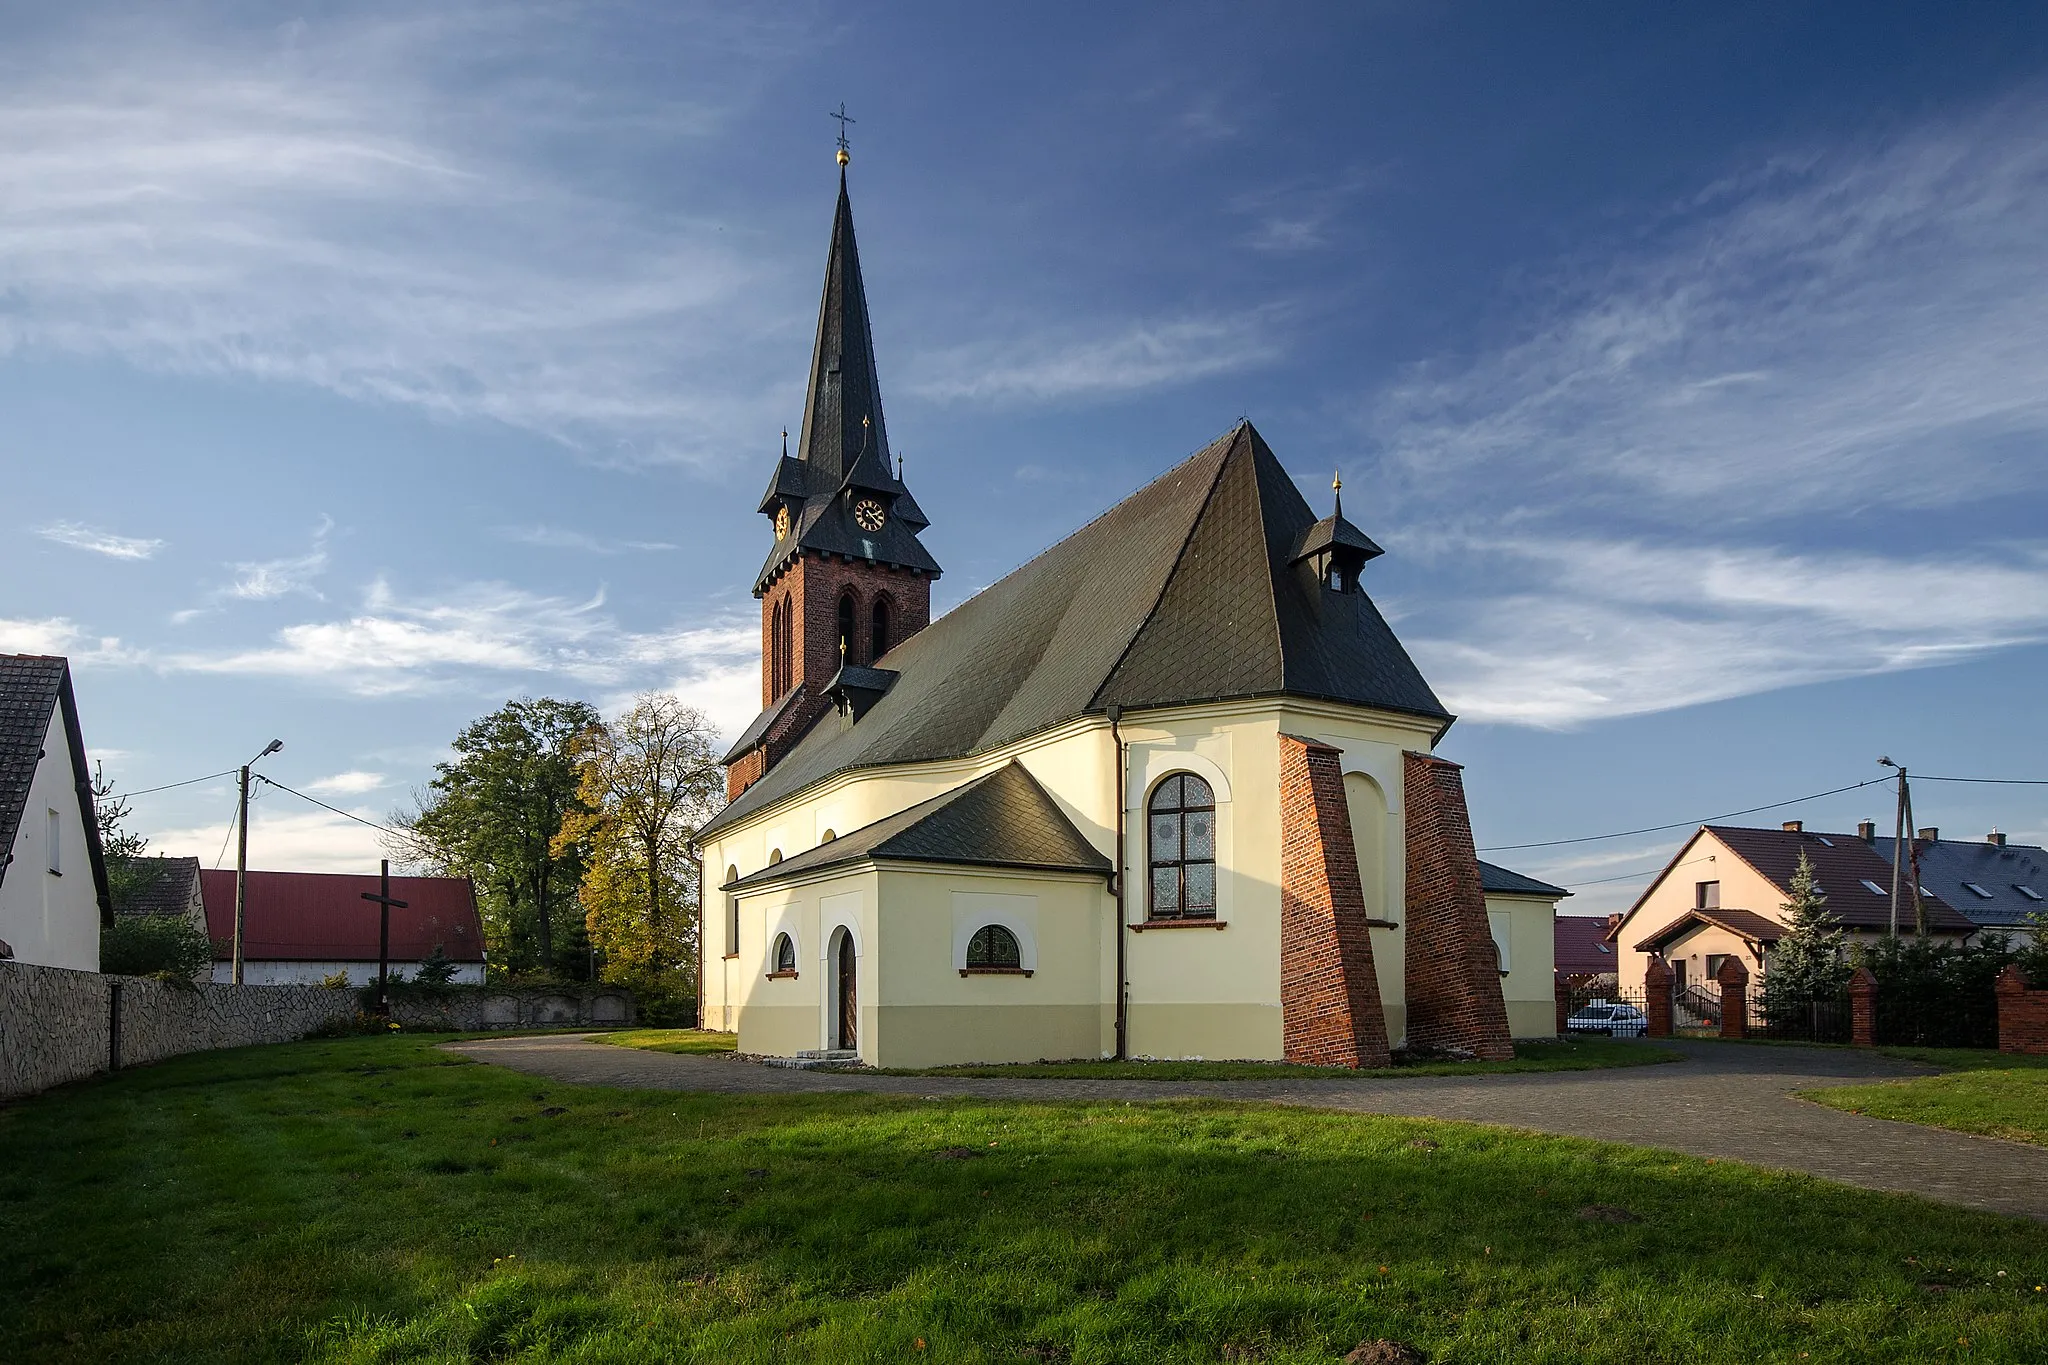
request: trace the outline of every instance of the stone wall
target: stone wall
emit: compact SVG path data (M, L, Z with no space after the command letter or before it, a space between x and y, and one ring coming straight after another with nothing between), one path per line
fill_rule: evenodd
M565 986L560 988L506 987L455 987L441 994L394 988L391 999L391 1017L408 1029L471 1032L498 1029L565 1027L626 1027L636 1022L637 1012L630 992L617 986ZM344 993L354 1001L356 992Z
M0 961L0 1099L21 1096L108 1070L112 1064L137 1065L184 1053L297 1039L355 1011L353 994L306 986L260 987L204 985L188 991L150 980Z

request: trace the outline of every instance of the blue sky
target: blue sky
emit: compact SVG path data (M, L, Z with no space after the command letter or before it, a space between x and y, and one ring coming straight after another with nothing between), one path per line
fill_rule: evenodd
M463 722L522 692L617 703L643 687L674 687L735 730L756 703L754 574L769 533L752 508L803 385L834 193L832 106L854 114L852 186L890 422L953 605L1249 414L1319 507L1341 467L1349 516L1389 549L1366 582L1450 707L1481 845L1515 844L1688 819L1875 777L1881 751L1930 773L2048 778L2048 447L2048 17L2026 7L1754 5L1514 7L1420 4L1322 6L304 6L0 6L0 436L0 645L73 657L89 743L131 790L231 767L277 735L276 777L374 819L406 800ZM257 865L353 868L378 856L370 832L273 792L251 823ZM1624 906L1680 835L1498 855L1580 889L1574 910ZM1925 785L1915 792L1922 823L2048 840L2048 788ZM217 782L140 798L139 822L168 851L218 856L232 793ZM1784 813L1836 828L1889 809L1876 787Z

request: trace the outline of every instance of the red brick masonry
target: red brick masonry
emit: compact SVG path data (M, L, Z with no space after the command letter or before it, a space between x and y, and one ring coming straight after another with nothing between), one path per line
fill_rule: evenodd
M1723 962L1716 975L1720 990L1721 1015L1720 1022L1720 1034L1723 1038L1742 1039L1746 1037L1747 1012L1746 990L1750 979L1750 973L1737 957L1731 954Z
M1513 1057L1495 946L1490 935L1459 765L1424 754L1404 753L1407 900L1406 967L1407 1040L1411 1047L1465 1049L1492 1061Z
M1673 973L1660 954L1652 953L1649 957L1645 971L1645 995L1646 1035L1650 1037L1671 1037L1673 1030Z
M1997 980L1999 1050L2006 1053L2048 1054L2048 990L2029 988L2026 976L2017 965L2008 965L2000 974Z
M1281 997L1285 1059L1295 1063L1377 1068L1389 1064L1389 1049L1338 749L1284 733L1279 737L1282 853Z
M1848 986L1851 1004L1852 1044L1859 1046L1875 1046L1875 1004L1878 987L1875 976L1866 967L1859 967L1852 973Z

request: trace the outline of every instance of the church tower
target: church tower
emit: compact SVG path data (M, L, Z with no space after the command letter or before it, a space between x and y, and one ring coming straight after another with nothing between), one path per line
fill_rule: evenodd
M827 695L841 668L876 669L888 651L930 622L930 584L942 571L918 538L929 523L907 489L889 449L846 179L846 152L841 148L839 189L802 428L795 456L785 447L757 510L770 521L775 540L752 589L762 605L762 711L727 756L729 798L735 798L774 765L832 705Z

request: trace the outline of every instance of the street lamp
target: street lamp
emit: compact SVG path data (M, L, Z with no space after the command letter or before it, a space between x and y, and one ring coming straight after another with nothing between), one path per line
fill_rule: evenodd
M248 810L251 768L262 759L282 749L282 741L274 738L251 760L239 768L238 838L231 976L232 984L239 986L244 984L244 960L243 953L246 894Z

